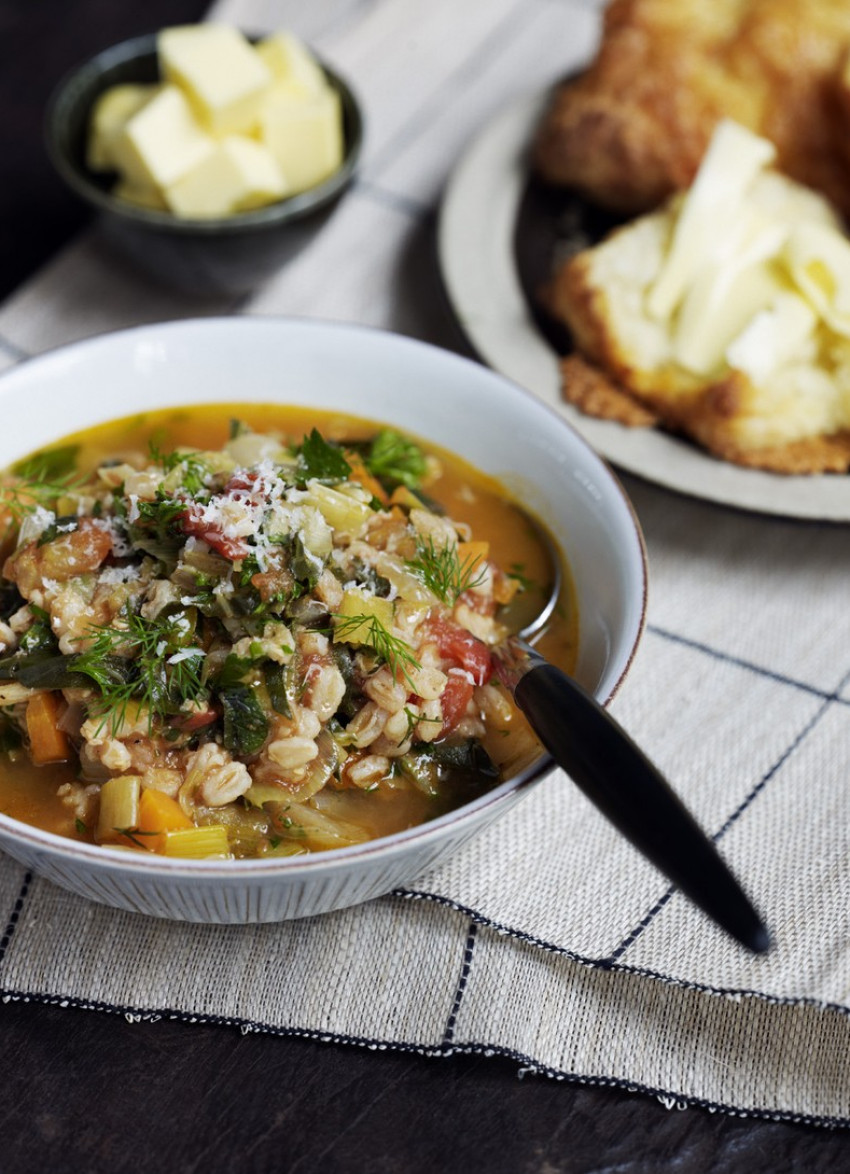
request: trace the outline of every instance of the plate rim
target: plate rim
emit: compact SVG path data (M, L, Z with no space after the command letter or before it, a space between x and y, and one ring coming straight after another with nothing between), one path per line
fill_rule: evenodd
M850 498L845 475L829 474L799 476L776 474L723 462L658 429L638 429L586 416L559 396L558 357L538 329L528 307L514 257L514 235L520 203L527 179L527 151L533 133L553 90L549 88L528 93L502 109L476 133L457 162L444 189L437 220L437 262L452 315L476 355L487 365L513 380L561 414L594 450L618 469L678 494L738 510L777 517L824 522L850 522Z

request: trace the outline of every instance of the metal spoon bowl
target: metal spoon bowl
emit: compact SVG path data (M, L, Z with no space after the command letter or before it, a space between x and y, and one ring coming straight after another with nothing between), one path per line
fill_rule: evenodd
M771 934L712 842L685 807L665 778L606 709L563 670L547 662L530 644L542 634L556 609L563 582L561 555L548 532L535 520L532 524L549 554L551 568L549 593L543 607L514 634L493 649L497 675L510 692L552 758L623 835L702 910L735 939L754 953L768 950ZM510 625L511 614L504 611L501 618Z

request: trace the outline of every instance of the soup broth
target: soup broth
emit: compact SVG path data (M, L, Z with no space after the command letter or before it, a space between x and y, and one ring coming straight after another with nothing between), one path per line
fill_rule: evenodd
M239 404L151 412L88 429L15 466L4 482L10 529L6 540L0 698L4 720L0 758L0 810L16 819L77 839L183 856L266 856L328 849L400 831L464 803L536 758L541 748L493 673L489 648L506 634L499 615L518 591L544 605L550 556L534 527L498 483L455 456L359 418L287 406ZM559 606L537 647L569 672L574 666L579 625L566 566Z

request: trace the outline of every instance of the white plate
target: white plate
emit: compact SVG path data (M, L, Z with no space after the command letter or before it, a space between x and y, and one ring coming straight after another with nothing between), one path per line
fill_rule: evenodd
M714 502L772 515L835 521L850 521L850 478L833 475L786 477L726 464L659 430L630 428L588 417L561 400L556 353L536 327L519 280L514 251L514 237L519 207L528 177L526 151L549 94L530 96L506 109L475 138L450 178L441 207L438 235L439 261L448 296L461 327L480 357L490 366L520 384L557 410L598 452L620 468L669 489Z

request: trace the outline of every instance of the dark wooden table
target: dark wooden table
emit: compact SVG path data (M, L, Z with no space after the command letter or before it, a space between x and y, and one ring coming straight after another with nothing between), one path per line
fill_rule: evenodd
M27 1003L0 1006L3 1077L0 1083L0 1173L75 1173L261 1171L323 1172L514 1172L518 1174L605 1171L632 1174L665 1172L850 1171L850 1138L841 1131L666 1108L648 1095L518 1075L517 1063L491 1057L423 1058L276 1036L242 1035L233 1028L165 1021L130 1024L121 1016ZM83 225L86 216L53 176L41 145L42 110L53 83L75 62L118 39L199 17L207 5L194 0L0 0L0 149L4 175L0 189L0 294L5 297Z

